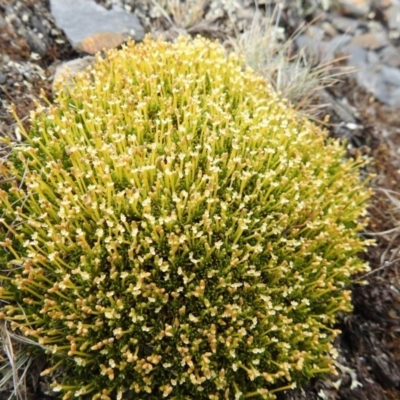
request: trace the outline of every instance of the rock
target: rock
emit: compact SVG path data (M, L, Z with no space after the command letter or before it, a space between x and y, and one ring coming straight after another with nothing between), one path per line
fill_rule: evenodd
M305 50L309 57L315 60L325 61L329 61L334 59L335 55L340 52L343 47L351 40L351 36L347 35L339 35L329 41L322 41L317 38L313 38L308 35L304 34L299 36L294 40L298 48Z
M397 88L391 92L389 100L389 105L392 107L400 108L400 88Z
M5 84L7 80L6 76L0 71L0 85Z
M364 49L358 46L353 45L349 44L349 45L345 46L342 51L344 55L348 55L347 61L348 65L353 66L351 67L361 68L365 66L366 66L368 59L368 52Z
M357 20L350 18L334 15L336 16L333 16L331 21L334 27L338 30L342 32L350 34L354 34L355 33L358 26L359 25Z
M57 82L61 80L65 80L67 85L71 85L71 78L77 74L77 73L82 72L88 68L89 66L93 65L95 61L95 57L91 56L87 56L80 58L65 62L57 66L55 72L53 80L53 91L55 91L57 84Z
M321 23L321 27L324 31L329 37L335 37L338 33L338 32L334 25L331 23L327 21L323 21L325 22Z
M47 51L47 47L46 42L42 39L44 38L39 38L38 34L32 31L27 31L26 34L26 39L29 47L31 51L36 53L40 55L40 56L44 56L45 55Z
M7 22L0 14L0 29L5 28L8 26Z
M385 32L367 33L355 36L351 41L351 44L365 48L371 50L377 50L384 47L389 44L389 40Z
M396 3L395 5L394 3L384 11L384 14L389 28L393 30L398 30L400 26L400 3Z
M368 14L371 8L372 2L372 0L339 0L339 3L341 7L341 11L343 15L345 15L357 17L362 17Z
M35 15L32 15L31 20L31 24L34 29L39 33L46 36L48 35L49 31L43 24L41 20Z
M374 65L379 64L380 59L379 58L378 54L374 51L368 51L367 54L367 60L369 64L373 64Z
M385 66L382 66L381 71L382 77L385 83L398 87L400 87L400 70L398 69Z
M377 99L385 104L390 104L390 95L388 91L385 83L382 77L381 72L379 66L365 66L359 70L356 75L356 79L358 84L363 87L373 95Z
M380 56L383 63L391 67L396 68L400 67L400 49L398 49L393 46L387 46L381 51Z
M328 105L332 112L337 115L337 116L342 122L355 124L356 120L354 116L349 108L345 106L333 96L325 89L322 89L317 91L316 95L321 103L319 104L324 104Z
M343 48L345 48L348 44L352 38L350 35L345 34L341 34L336 36L331 40L327 42L324 50L326 55L334 55L342 52Z
M137 41L143 40L144 35L144 31L136 16L121 9L114 9L108 10L94 2L94 0L50 0L51 11L56 21L57 26L64 31L71 44L76 50L83 51L92 54L100 50L116 47L129 37Z
M390 7L392 4L392 0L375 0L375 7L377 7L383 9Z

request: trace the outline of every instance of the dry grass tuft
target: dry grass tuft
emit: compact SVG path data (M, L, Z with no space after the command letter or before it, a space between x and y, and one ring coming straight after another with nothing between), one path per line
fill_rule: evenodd
M254 17L251 27L236 37L227 41L226 45L243 56L246 64L266 79L281 96L287 99L300 113L315 116L325 105L316 103L315 97L320 91L339 82L340 77L349 73L350 69L346 67L339 67L338 63L343 59L314 59L303 49L295 50L294 42L297 37L306 31L313 22L301 25L291 37L286 38L285 31L280 25L283 3L276 5L272 12L268 12L263 16L258 9Z

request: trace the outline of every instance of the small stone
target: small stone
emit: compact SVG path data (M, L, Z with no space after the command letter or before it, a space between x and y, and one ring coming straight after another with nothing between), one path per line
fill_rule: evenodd
M400 70L398 69L385 66L382 66L382 67L381 71L384 82L391 85L398 87L400 87Z
M71 44L76 50L85 51L90 53L97 49L108 48L117 46L129 37L137 41L143 40L144 35L144 31L139 21L135 15L127 12L122 9L114 9L108 10L98 4L93 0L50 0L51 11L56 21L57 26L64 31Z
M68 86L72 84L71 78L77 74L77 73L85 71L89 66L93 65L95 61L95 57L91 56L87 56L80 58L65 62L57 66L55 72L53 80L53 91L55 90L57 82L61 80L65 81Z
M383 9L390 7L392 5L392 1L390 0L375 0L375 6L380 8Z
M0 29L5 28L8 26L7 22L0 14Z
M352 38L350 35L344 34L343 34L335 36L332 40L326 42L325 53L327 55L332 55L337 54L342 52L343 48L348 45L348 44Z
M367 60L369 64L379 64L380 59L379 58L378 54L374 51L368 51L367 56Z
M371 8L372 2L372 0L339 0L339 3L341 7L341 11L343 15L345 15L357 17L362 17L368 14Z
M357 20L351 18L339 16L335 15L332 19L332 23L335 28L342 32L350 34L354 34L355 33L357 29L359 24Z
M326 21L321 24L321 27L329 37L335 37L338 33L337 29L335 27L332 23Z
M348 56L347 61L348 65L358 68L365 67L367 63L367 61L368 55L366 50L358 46L352 45L348 45L344 48L343 49L343 53Z
M31 24L34 29L36 29L36 31L44 35L44 36L48 36L49 30L49 29L45 27L39 17L35 15L32 15L31 20Z
M390 97L388 102L391 107L400 108L400 88L397 88L390 93Z
M397 4L393 4L384 11L384 14L388 25L390 29L396 31L399 29L400 25L400 3L395 2Z
M5 84L7 80L6 76L0 71L0 85Z
M388 91L385 83L382 77L380 69L378 66L365 66L358 71L356 75L356 79L359 85L363 87L373 95L377 99L385 104L389 104L390 100L390 95Z
M347 129L351 130L355 130L359 128L359 125L355 123L348 123L345 125Z
M398 49L393 46L388 46L383 49L380 54L381 59L383 63L391 67L396 68L400 67L400 49Z
M365 48L371 50L376 50L384 47L389 44L388 38L385 32L377 32L373 33L367 33L355 36L351 41L351 44Z
M44 56L45 55L47 51L47 47L45 41L38 36L39 35L32 31L27 31L26 34L26 39L28 44L31 51L40 55L40 56Z
M332 110L332 113L336 115L342 122L349 123L357 123L350 106L349 107L343 104L342 101L336 98L332 95L325 89L320 89L322 90L317 90L316 94L320 102L320 104L324 104L328 105L330 110Z

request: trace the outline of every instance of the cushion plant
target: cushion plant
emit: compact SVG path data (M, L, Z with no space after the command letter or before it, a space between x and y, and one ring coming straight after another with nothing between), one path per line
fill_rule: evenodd
M227 56L220 44L199 38L192 41L181 36L175 44L148 38L141 44L128 43L121 51L113 50L75 80L72 87L60 87L53 106L39 108L32 114L32 125L24 143L15 145L7 162L1 167L5 178L1 192L1 260L7 267L0 277L1 320L39 345L38 351L46 351L48 364L42 375L49 374L62 398L123 399L216 399L275 398L274 393L290 388L321 374L334 371L333 361L336 353L332 343L338 332L333 326L337 312L351 310L349 286L351 275L367 268L356 256L367 244L359 238L369 191L359 177L360 160L346 160L344 147L311 122L300 117L234 54Z

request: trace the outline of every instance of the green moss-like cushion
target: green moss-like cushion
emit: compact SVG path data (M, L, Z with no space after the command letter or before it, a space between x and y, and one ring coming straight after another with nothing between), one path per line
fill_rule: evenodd
M27 143L15 146L6 167L13 184L4 183L1 193L2 235L1 259L8 263L9 272L2 272L0 296L2 301L0 317L44 348L53 364L43 373L65 378L53 385L65 397L104 399L212 399L274 398L274 393L297 385L317 375L334 370L332 341L338 332L332 328L337 312L351 309L348 285L351 275L367 268L355 255L366 246L358 235L369 192L359 180L359 161L345 160L343 146L326 138L325 132L303 119L275 95L260 77L245 69L237 55L226 56L221 45L202 39L191 41L182 37L174 44L146 39L141 45L130 43L120 51L111 51L90 70L75 79L73 87L60 88L55 105L35 111Z

